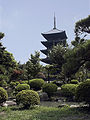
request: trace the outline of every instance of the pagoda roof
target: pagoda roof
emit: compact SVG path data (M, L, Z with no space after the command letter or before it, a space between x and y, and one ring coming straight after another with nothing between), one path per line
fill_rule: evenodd
M51 64L50 59L48 57L46 58L41 59L42 62L49 64Z
M50 41L41 41L41 42L45 47L49 47L53 45L54 44Z
M39 50L46 55L48 54L48 50L46 49L44 50Z
M65 39L61 39L63 40L50 41L41 41L41 42L45 47L49 48L54 44L55 45L59 43L61 43L61 41L65 41Z
M54 34L63 32L63 30L60 30L56 28L53 28L53 29L47 32L41 33L42 35L45 34Z
M63 40L61 39L67 39L67 37L65 31L61 31L54 29L56 30L53 29L52 31L54 32L41 33L44 38L49 41L54 40L59 40L57 39L61 40L59 39ZM57 31L59 32L56 32ZM49 33L49 34L48 35L48 33Z

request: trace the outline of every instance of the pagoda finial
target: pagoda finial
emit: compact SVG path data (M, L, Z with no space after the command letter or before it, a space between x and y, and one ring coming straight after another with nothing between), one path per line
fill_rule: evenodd
M54 28L52 29L56 29L56 21L55 12L54 14Z

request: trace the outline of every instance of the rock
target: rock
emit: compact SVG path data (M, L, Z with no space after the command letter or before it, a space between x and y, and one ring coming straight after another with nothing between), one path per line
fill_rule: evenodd
M65 104L61 104L57 107L60 108L68 105Z
M7 103L3 103L2 105L3 107L7 107L9 105Z
M6 101L6 103L9 107L10 106L16 105L16 102L12 101Z
M75 108L80 107L80 105L70 105L71 108Z
M39 93L40 100L43 101L47 101L49 99L47 93L43 92Z

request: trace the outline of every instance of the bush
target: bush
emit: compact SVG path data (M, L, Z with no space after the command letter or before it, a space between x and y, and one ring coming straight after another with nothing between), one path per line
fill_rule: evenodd
M18 92L19 92L23 90L29 90L30 88L31 87L27 84L18 84L16 87L15 91Z
M19 83L24 84L28 84L28 81L22 81Z
M90 105L90 80L85 80L87 81L83 82L80 84L79 85L76 90L76 96L75 96L77 101L84 101Z
M23 90L19 92L16 96L16 101L18 105L21 104L26 108L29 108L30 106L37 105L40 103L40 99L38 93L32 90Z
M6 87L7 86L7 82L5 80L1 80L3 81L0 81L0 86L2 87Z
M86 81L90 81L90 79L86 79Z
M10 79L6 76L1 74L0 77L0 81L4 80L4 81L8 82L9 80Z
M78 84L79 83L78 80L71 80L70 83L73 84Z
M19 84L21 83L18 81L15 82L17 87L18 83Z
M19 84L21 83L17 82L19 81L13 82L14 81L10 82L10 86L12 89L16 89L14 88Z
M0 104L4 102L8 99L8 95L6 90L4 88L0 87Z
M53 93L57 91L57 85L55 84L50 83L46 83L45 85L44 83L42 90L43 88L43 92L46 92L50 98L53 94Z
M15 82L10 82L10 86L11 88L15 88L16 84Z
M61 86L61 91L63 96L67 97L71 97L71 99L74 95L75 96L76 89L78 85L76 84L65 84Z
M29 81L29 84L31 88L37 91L37 90L41 90L42 87L44 83L44 80L42 79L33 79Z

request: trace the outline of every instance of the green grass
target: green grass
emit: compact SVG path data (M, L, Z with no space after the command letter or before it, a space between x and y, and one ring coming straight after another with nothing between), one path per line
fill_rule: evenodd
M30 109L26 110L20 109L16 106L12 106L14 107L3 108L5 107L2 108L1 106L0 111L0 120L90 120L90 112L86 112L88 111L87 109L79 108L71 108L67 106L67 107L60 108L50 107L42 107L44 106L37 107Z

